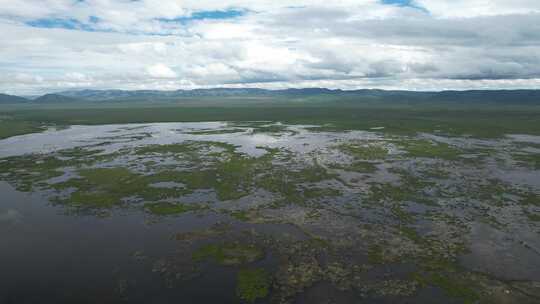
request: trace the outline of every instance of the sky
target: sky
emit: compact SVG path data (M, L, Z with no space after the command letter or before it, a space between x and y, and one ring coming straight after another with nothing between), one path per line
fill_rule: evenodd
M350 89L371 88L417 90L476 89L540 89L540 0L241 0L0 0L0 92L23 95L78 89L170 90L219 87L252 87L272 89L311 87Z

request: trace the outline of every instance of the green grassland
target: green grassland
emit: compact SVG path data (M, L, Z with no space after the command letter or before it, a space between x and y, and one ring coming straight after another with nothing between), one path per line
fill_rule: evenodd
M254 101L247 99L227 99L211 100L207 98L181 100L174 102L106 102L37 105L33 104L0 106L0 138L39 131L42 126L57 125L61 126L77 124L89 125L123 123L222 121L278 121L294 124L313 124L324 125L324 130L368 130L374 127L384 127L383 131L388 133L409 134L419 132L439 132L449 134L469 135L481 137L496 137L510 133L540 134L540 105L512 103L505 104L477 103L413 103L401 101L372 102L374 101L327 98L320 96L303 99L262 99Z

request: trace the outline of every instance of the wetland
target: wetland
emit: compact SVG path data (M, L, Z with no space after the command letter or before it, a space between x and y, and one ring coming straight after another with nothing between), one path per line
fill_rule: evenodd
M293 124L270 121L233 121L225 122L139 123L66 126L0 140L0 238L4 244L0 253L0 303L34 303L45 300L52 303L266 303L540 303L540 135L510 133L495 137L481 137L437 131L388 133L377 124L363 130L348 130L327 124Z

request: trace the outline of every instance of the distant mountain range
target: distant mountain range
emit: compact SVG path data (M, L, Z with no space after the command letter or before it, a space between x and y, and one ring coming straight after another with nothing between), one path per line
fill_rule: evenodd
M13 104L24 103L29 102L29 100L25 98L11 95L4 94L0 94L0 105L3 104Z
M245 97L290 98L316 97L316 96L344 98L354 101L371 100L369 101L420 102L424 101L433 102L483 102L517 104L540 104L540 90L481 90L459 91L448 91L432 92L366 89L349 91L318 88L271 90L252 88L218 88L214 89L179 90L175 91L140 90L133 91L121 90L81 90L67 91L44 95L35 99L31 99L10 95L0 94L0 104L19 104L23 103L36 104L47 104L89 102L142 101L171 101L189 98L219 97L226 98L236 97L241 98Z

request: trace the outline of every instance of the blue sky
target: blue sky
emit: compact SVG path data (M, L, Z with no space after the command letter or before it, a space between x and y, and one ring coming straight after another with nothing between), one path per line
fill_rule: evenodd
M81 30L92 31L93 29L92 25L98 23L99 19L95 16L91 16L94 18L89 18L87 22L82 22L76 19L47 18L31 20L26 22L26 25L33 27L44 28L60 28L74 30Z
M25 24L32 27L43 28L59 28L72 30L95 31L106 31L108 30L99 27L100 18L96 16L90 16L85 20L79 20L72 18L59 18L55 17L51 18L43 18L26 21ZM192 22L207 20L223 20L241 17L247 13L245 10L235 9L229 9L225 10L201 11L193 12L189 15L172 18L156 18L156 21L163 22L176 22L182 24L186 24ZM158 31L154 34L160 34Z
M31 94L69 89L162 89L166 90L214 87L259 87L263 88L318 87L349 89L367 88L429 90L490 88L540 88L540 0L344 0L340 1L304 0L182 0L121 0L109 1L87 0L8 0L0 5L0 34L3 38L0 50L0 92Z
M383 4L392 5L396 5L405 7L409 7L419 9L426 12L428 11L423 7L417 4L412 0L381 0Z

